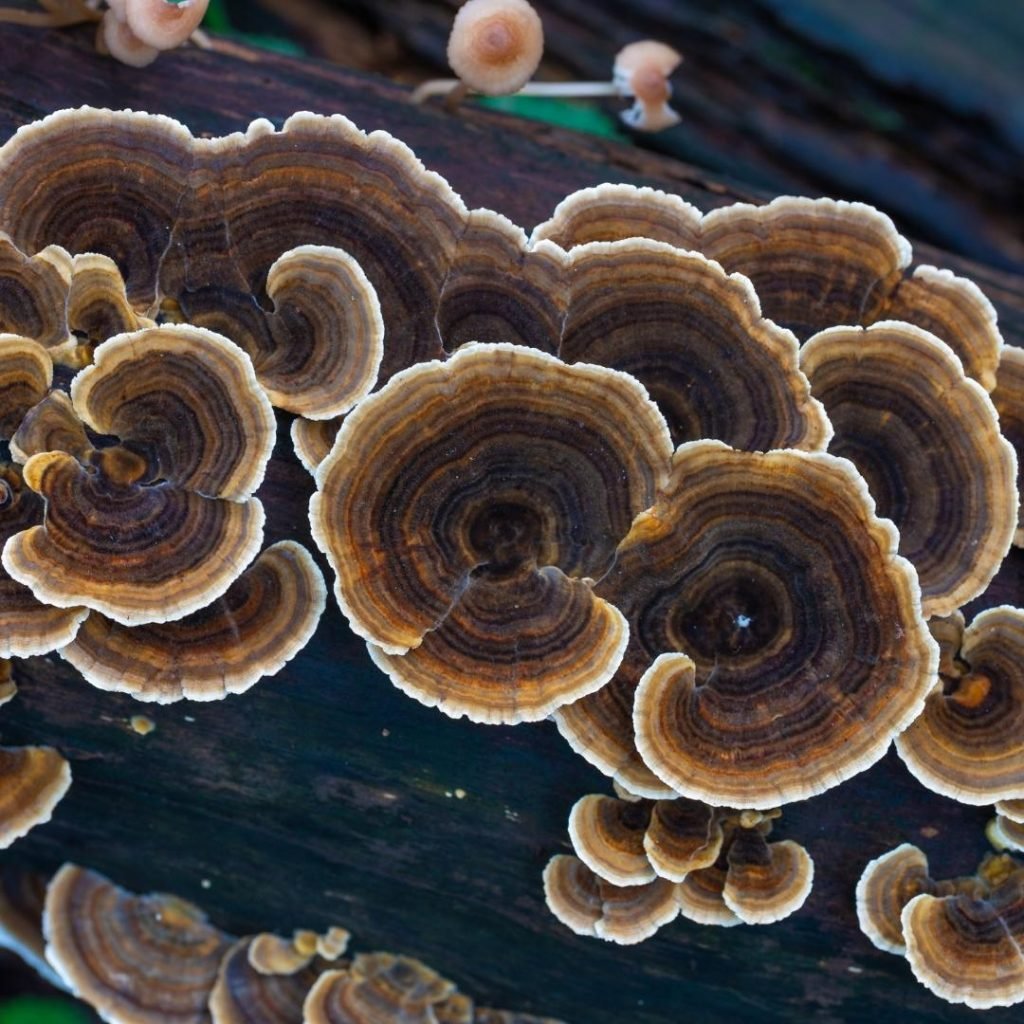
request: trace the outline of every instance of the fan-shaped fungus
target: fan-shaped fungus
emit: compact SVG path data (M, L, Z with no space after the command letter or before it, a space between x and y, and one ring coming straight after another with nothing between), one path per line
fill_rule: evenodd
M644 837L651 820L652 805L648 802L632 803L600 795L593 794L582 797L573 807L569 819L569 833L576 855L599 877L619 886L631 886L653 881L655 873L645 851Z
M851 459L865 477L880 514L892 519L900 532L899 551L918 569L924 616L947 615L983 591L999 567L1012 541L1017 506L1016 459L1011 445L1001 436L998 416L985 390L967 376L952 350L932 334L908 324L882 321L867 328L836 327L819 333L806 342L801 352L801 365L811 382L812 393L823 402L836 431L829 450Z
M47 349L52 357L58 359L73 348L75 343L69 332L65 314L67 295L71 280L71 256L57 245L48 245L32 257L26 256L4 231L0 231L0 333L14 334L33 340Z
M71 782L70 764L56 751L48 747L30 747L14 748L0 747L0 849L5 849L36 826L50 821L54 810L69 789Z
M200 1024L205 1017L208 999L232 939L208 923L199 908L175 897L160 895L134 896L120 889L99 874L68 864L57 873L48 888L44 921L48 959L74 993L94 1007L110 1024Z
M659 877L645 884L621 887L601 879L576 857L556 854L544 869L544 888L547 905L556 918L577 934L596 937L620 944L634 944L645 940L678 915L674 884Z
M17 695L17 685L13 677L10 658L0 658L0 707L12 700Z
M90 453L91 470L66 453L48 452L34 456L24 465L25 482L48 502L44 523L8 539L2 556L5 569L47 603L60 607L84 604L126 625L177 619L209 604L223 593L258 551L262 539L263 507L248 495L261 483L273 443L275 426L271 407L256 382L249 359L232 343L201 329L181 326L150 329L112 339L98 349L96 364L77 375L71 390L77 414L96 432L120 437L122 444Z
M11 334L0 334L0 440L10 440L28 411L45 397L52 381L53 367L50 356L42 346L28 338Z
M342 422L341 417L327 420L308 420L298 416L292 423L291 438L296 456L308 472L314 477L320 464L330 452Z
M60 652L90 683L102 689L128 693L137 699L165 703L185 698L193 700L214 700L246 691L260 679L278 672L311 638L326 604L326 588L321 574L308 552L296 542L283 541L265 550L213 604L174 622L133 627L124 627L94 611L80 629L74 641Z
M856 890L856 903L858 919L861 930L878 949L903 956L906 951L901 920L902 910L911 899L923 893L934 894L938 889L938 883L929 876L927 856L919 849L907 842L868 863L858 882Z
M1024 655L1024 610L1002 605L979 613L965 632L953 674L943 677L926 701L924 711L896 741L897 750L909 769L927 788L964 803L982 805L1024 794L1024 762L1022 742L1024 735L1024 677L1020 671Z
M763 809L814 795L869 767L883 755L893 737L916 716L935 677L938 651L920 616L918 587L912 569L895 551L897 535L889 522L877 519L864 484L848 462L817 452L740 453L715 442L693 442L677 449L671 478L653 508L636 519L612 569L595 590L622 610L632 628L625 666L650 665L637 687L633 717L637 747L654 774L682 795L714 804ZM596 719L597 741L583 749L613 773L632 756L627 737ZM625 692L636 675L622 677Z
M728 868L723 889L723 898L727 907L746 924L770 924L785 918L803 906L811 890L814 872L813 861L801 845L791 840L769 842L758 828L738 828L732 837L726 856Z
M989 823L986 829L986 835L990 842L999 851L1011 850L1018 852L1024 852L1024 823L1016 822L1002 814L998 814Z
M27 963L48 982L58 988L64 988L63 984L45 959L45 942L42 930L42 920L47 880L40 874L4 865L0 870L0 949L9 949Z
M998 813L1006 817L1012 822L1024 824L1024 797L1012 799L996 801L995 809Z
M717 864L691 872L677 885L677 897L681 916L696 923L720 927L730 927L744 923L725 903L724 892L728 870L727 866Z
M998 413L1001 432L1012 445L1017 455L1018 474L1017 483L1019 501L1014 542L1017 546L1024 545L1024 349L1007 346L1002 349L996 377L996 385L990 396Z
M49 395L27 412L10 442L10 450L13 460L23 464L33 455L53 451L65 452L84 462L94 449L68 395L61 391L52 391Z
M336 596L354 631L371 641L373 657L399 687L427 704L480 721L527 721L542 718L561 704L602 686L615 670L627 638L621 616L609 603L594 599L586 578L604 573L633 516L651 502L666 469L670 443L663 419L632 378L600 367L564 365L551 356L516 346L469 344L444 363L428 363L404 372L348 415L332 451L317 472L318 491L311 503L312 534L337 573Z
M249 942L247 955L249 964L257 973L267 976L287 976L295 974L308 966L316 955L315 940L312 949L299 948L304 945L299 940L300 932L292 940L270 933L261 933Z
M649 826L644 837L644 849L651 864L658 875L680 883L692 872L712 866L721 854L724 836L720 818L714 809L701 802L680 797L673 800L659 800L653 806Z

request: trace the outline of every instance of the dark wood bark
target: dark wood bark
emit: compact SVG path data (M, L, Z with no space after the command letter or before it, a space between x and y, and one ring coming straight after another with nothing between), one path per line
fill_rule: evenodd
M494 729L450 720L404 697L379 675L333 606L310 647L279 676L221 704L150 708L89 688L59 657L33 658L16 666L22 692L0 715L4 743L54 743L71 759L76 781L53 821L18 844L7 858L53 868L68 859L99 869L133 889L173 891L203 904L217 923L239 932L341 923L353 931L357 949L386 948L422 957L483 1002L556 1015L577 1024L814 1020L818 1022L967 1022L971 1011L941 1003L914 982L904 961L875 950L856 927L853 888L865 861L906 839L926 848L939 875L967 872L984 850L985 809L965 808L923 791L891 753L880 765L825 796L786 809L781 832L807 844L817 864L816 888L803 912L777 926L723 930L678 922L641 947L625 949L575 937L550 917L544 906L540 873L550 855L567 850L566 817L578 795L608 789L605 780L570 752L551 724ZM544 217L567 191L609 179L641 182L676 191L704 209L751 193L686 165L613 143L472 111L458 117L410 106L401 88L330 67L252 52L245 59L191 50L167 54L142 73L95 56L89 32L47 33L5 28L0 35L0 138L52 109L85 103L167 112L199 132L223 133L262 115L278 121L296 109L345 113L365 129L386 128L410 144L429 167L447 176L470 205L489 205L528 227ZM309 544L306 508L312 485L282 432L262 496L270 516L269 541L291 536ZM998 305L1008 340L1024 345L1024 280L921 246L917 258L971 274ZM1021 601L1024 561L1015 554L1002 571L991 600ZM128 718L144 709L158 728L144 739L130 730ZM991 1011L984 1019L995 1024L1017 1019L1016 1011Z

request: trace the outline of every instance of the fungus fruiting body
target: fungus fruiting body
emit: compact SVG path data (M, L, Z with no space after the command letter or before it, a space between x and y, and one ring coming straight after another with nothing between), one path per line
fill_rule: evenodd
M653 40L643 40L627 45L616 55L613 70L613 79L620 93L635 100L634 105L620 116L627 125L639 130L657 132L678 124L682 118L669 104L672 89L668 79L682 61L682 55L666 44Z
M68 762L54 749L47 747L24 747L16 748L0 747L0 849L6 848L38 825L48 822L56 806L68 791L71 783L71 771Z
M466 87L488 95L504 95L518 91L532 76L539 64L543 51L543 30L539 16L527 0L467 0L456 13L448 43L447 58L452 69Z

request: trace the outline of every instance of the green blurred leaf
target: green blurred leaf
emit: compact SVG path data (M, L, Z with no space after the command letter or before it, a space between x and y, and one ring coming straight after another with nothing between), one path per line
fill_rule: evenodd
M482 97L475 99L480 105L528 119L549 123L580 132L619 139L623 135L616 120L595 104L557 99L513 95L500 97Z
M0 1024L88 1024L91 1019L87 1012L69 1002L62 1000L31 997L20 997L0 1004Z
M303 56L306 52L301 45L287 38L278 36L240 32L233 29L224 0L211 0L203 21L204 28L234 40L289 56Z

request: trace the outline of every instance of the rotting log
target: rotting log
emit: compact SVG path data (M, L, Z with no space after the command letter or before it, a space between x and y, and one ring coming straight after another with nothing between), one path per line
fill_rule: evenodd
M5 859L52 869L69 859L100 870L131 889L173 891L203 905L218 924L237 932L344 924L360 950L384 948L421 957L484 1003L559 1016L575 1024L667 1024L740 1020L846 1022L914 1019L922 1024L973 1021L971 1011L941 1003L913 981L905 961L876 950L857 929L852 890L865 862L904 840L922 845L939 875L971 872L983 850L987 809L963 807L922 790L891 753L877 767L822 797L786 809L779 834L805 843L817 863L815 890L803 911L779 925L722 930L679 921L642 946L626 949L571 935L544 908L540 874L550 855L567 850L566 819L573 802L585 792L609 792L608 782L571 752L551 724L496 729L450 720L402 696L374 668L333 606L310 647L280 674L247 694L218 704L153 707L91 689L56 655L17 664L21 694L0 713L4 743L53 743L71 759L76 781L53 821L17 844ZM428 167L445 175L471 206L490 206L530 228L570 190L610 179L645 183L675 191L704 209L753 194L680 163L607 142L478 112L456 116L410 106L401 88L323 65L244 51L245 57L187 50L166 54L143 73L97 57L88 32L46 33L6 28L0 35L0 137L57 108L84 103L149 110L175 116L199 134L238 130L259 115L279 122L296 109L345 113L364 129L385 128L411 145ZM284 417L275 456L260 495L269 511L268 543L290 536L310 545L306 511L313 482L292 456ZM997 305L1008 342L1024 345L1024 279L916 246L915 257L973 276ZM1024 601L1024 557L1014 551L982 604ZM129 729L128 718L142 711L156 721L156 731L144 738ZM984 1018L993 1024L1017 1020L1016 1010L996 1010Z

